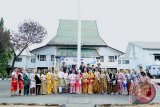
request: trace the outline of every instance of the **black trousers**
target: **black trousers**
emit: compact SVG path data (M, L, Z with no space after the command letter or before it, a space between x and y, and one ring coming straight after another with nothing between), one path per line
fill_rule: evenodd
M40 94L41 85L36 85L36 95L40 95L41 93Z

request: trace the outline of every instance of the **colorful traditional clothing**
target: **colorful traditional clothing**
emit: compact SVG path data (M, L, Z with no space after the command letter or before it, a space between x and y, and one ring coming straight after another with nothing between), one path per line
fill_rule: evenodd
M107 76L107 93L110 94L112 93L112 73L108 73Z
M65 87L65 92L68 93L69 85L69 75L68 70L64 75Z
M12 77L11 84L11 97L14 93L15 96L17 91L18 85L18 71L13 71L11 77Z
M41 94L43 94L43 95L47 94L47 85L46 76L47 75L43 74L41 76Z
M30 83L29 74L27 72L23 75L24 83L24 95L29 95L29 87Z
M100 75L99 71L96 70L94 73L95 77L94 82L94 93L99 93L100 88L99 85L100 79Z
M51 75L49 71L46 75L47 87L47 94L51 94L52 87L51 86Z
M62 93L62 89L65 85L64 78L64 72L60 71L58 74L58 76L59 80L58 78L59 86L59 93Z
M93 94L93 87L94 75L91 70L89 70L88 77L88 94Z
M82 90L83 94L87 94L87 90L88 78L88 73L85 71L86 72L82 73Z
M100 93L103 94L101 93L106 93L107 89L107 83L106 76L102 70L101 74L102 72L100 82L101 87L100 88Z
M117 87L117 81L116 74L112 74L112 91L115 95L116 94L118 90Z
M21 93L24 87L23 75L24 74L20 73L18 75L18 81L19 91L19 95L21 95Z
M35 87L36 87L35 74L34 73L30 73L29 77L30 79L30 93L31 95L35 95Z
M117 75L118 75L118 94L122 94L123 88L123 84L122 86L123 80L123 74L119 72Z
M55 73L53 73L51 77L52 83L53 88L52 86L52 92L55 94L59 93L57 92L58 90L58 75Z
M76 92L77 94L81 94L82 92L82 86L81 88L82 82L81 83L82 77L82 75L79 71L78 74L76 76Z
M75 93L75 89L76 79L76 74L73 73L69 75L70 85L70 91L71 95L73 93Z

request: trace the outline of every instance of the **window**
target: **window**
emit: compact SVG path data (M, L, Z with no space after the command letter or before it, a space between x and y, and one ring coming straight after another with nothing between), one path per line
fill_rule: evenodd
M46 55L40 55L40 61L46 61Z
M54 55L51 55L51 61L54 61Z
M121 64L121 60L118 60L118 64Z
M35 63L36 62L36 58L31 58L31 63Z
M114 62L114 56L110 56L108 57L109 61L108 59L109 62Z
M100 62L104 62L104 56L100 56Z
M18 58L17 57L16 62L22 62L22 58Z
M129 64L129 60L123 60L123 64Z

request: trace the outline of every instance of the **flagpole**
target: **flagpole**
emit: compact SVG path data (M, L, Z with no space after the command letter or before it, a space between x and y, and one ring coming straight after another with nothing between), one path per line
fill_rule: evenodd
M81 22L80 9L80 0L77 0L77 8L78 12L77 10L78 14L78 29L77 42L77 68L79 68L81 63Z

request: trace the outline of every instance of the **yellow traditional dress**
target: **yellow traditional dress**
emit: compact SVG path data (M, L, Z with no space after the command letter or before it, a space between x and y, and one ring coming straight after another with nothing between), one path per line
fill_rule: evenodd
M46 75L47 87L47 94L51 94L52 87L51 86L51 75L49 71Z
M94 93L99 93L99 87L100 75L99 71L95 71L94 73L95 77L93 87L94 85L93 89Z
M58 92L58 78L57 74L53 73L51 77L52 83L52 92L55 94L59 93Z
M41 94L43 95L47 93L47 87L46 76L47 75L43 74L41 76Z
M101 83L100 81L101 86L100 89L101 87L100 91L101 95L102 93L106 93L107 89L107 81L106 76L103 72L101 75Z
M87 94L87 87L88 77L88 73L86 72L84 73L82 73L82 90L83 94Z
M90 70L88 74L88 94L93 94L93 87L92 89L93 85L94 75L91 70Z

